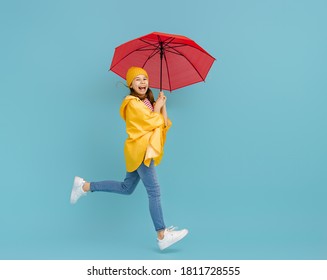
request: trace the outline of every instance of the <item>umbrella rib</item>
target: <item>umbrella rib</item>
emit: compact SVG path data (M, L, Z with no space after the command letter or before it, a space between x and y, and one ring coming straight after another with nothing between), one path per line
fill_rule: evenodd
M202 76L200 72L198 70L188 58L183 54L178 51L178 50L175 49L173 50L177 52L174 54L178 54L184 57L194 69L198 74L201 78L203 82L205 80Z
M172 38L167 38L164 42L163 40L164 46L164 47L169 46L169 43L170 45L175 38L171 37Z
M175 38L170 37L168 38L164 41L162 41L164 49L167 45L169 48L169 44L171 44L171 43L174 39ZM156 48L159 48L159 43L152 43L145 40L144 39L140 39L140 41L141 41ZM158 36L159 38L157 39L161 40L160 36ZM177 43L175 44L179 44L181 43Z
M154 50L154 51L158 48L154 49L145 49L144 50L145 46L143 46L137 49L133 50L127 54L122 58L114 65L109 68L112 69L119 63L127 57L133 53L137 51L138 51Z
M148 57L144 63L142 67L143 68L144 68L148 61L157 54L158 54L160 50L159 48L159 44L156 44L145 41L147 40L141 39L139 40L149 45L155 47L152 49L143 49L146 50L153 50L153 53L150 55Z
M167 52L178 55L185 56L179 52L175 50L174 51L170 50L167 49L166 52Z
M157 49L151 48L140 48L134 51L144 51L155 50Z
M149 56L148 57L145 61L142 67L143 68L144 68L147 62L153 57L157 54L158 54L159 50L156 50Z
M145 40L144 39L140 39L140 41L141 41L156 48L160 47L159 46L159 44L158 43L154 43L148 42Z
M185 47L185 46L193 48L213 58L212 56L200 47L201 48L198 48L194 46L188 44L178 43L172 43L175 44L180 44L176 46L169 46L170 48L175 50L177 48L181 47Z
M169 87L170 93L172 91L171 82L169 69L167 60L166 55L164 52L164 57L166 64L167 73L168 77Z

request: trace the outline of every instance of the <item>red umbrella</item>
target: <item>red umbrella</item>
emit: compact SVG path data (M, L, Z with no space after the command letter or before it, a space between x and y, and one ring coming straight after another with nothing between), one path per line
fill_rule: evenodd
M148 72L149 76L150 87L168 90L170 91L199 82L204 81L215 59L201 47L192 40L184 36L155 32L149 34L122 44L116 48L114 54L110 69L112 71L125 79L127 71L131 66L136 66L144 68Z

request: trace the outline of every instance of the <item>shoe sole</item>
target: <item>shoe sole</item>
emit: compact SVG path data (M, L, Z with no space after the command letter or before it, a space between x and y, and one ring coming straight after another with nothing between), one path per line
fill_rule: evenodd
M73 185L70 198L70 202L71 204L75 204L77 201L78 200L74 201L73 198L73 193L75 193L76 189L80 187L80 184L82 180L80 177L76 176L75 176Z
M160 248L159 246L160 250L168 249L167 248L169 247L183 239L188 234L188 230L186 230L184 234L182 234L173 242L167 246Z

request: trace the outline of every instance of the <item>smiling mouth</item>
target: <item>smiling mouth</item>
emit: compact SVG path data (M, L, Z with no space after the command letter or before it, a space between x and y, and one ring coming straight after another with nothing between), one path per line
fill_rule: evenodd
M146 90L146 87L139 87L140 90Z

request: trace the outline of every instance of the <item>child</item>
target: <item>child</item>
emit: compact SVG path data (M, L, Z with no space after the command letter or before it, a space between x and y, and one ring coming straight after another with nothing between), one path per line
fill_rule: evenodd
M125 143L124 151L126 164L126 176L123 182L112 181L92 182L87 182L82 178L76 176L74 180L70 201L74 205L80 197L85 195L89 192L100 191L110 192L122 194L131 194L135 189L138 183L141 179L147 191L149 202L149 208L151 216L157 235L158 246L162 250L177 242L183 238L188 234L188 230L184 229L178 231L171 227L166 229L161 206L160 193L160 187L157 178L155 166L159 164L163 155L163 149L167 132L171 125L171 121L168 119L166 107L166 96L161 91L156 102L154 102L153 94L149 86L149 80L147 72L143 68L137 67L132 67L127 71L126 78L127 85L130 89L130 94L123 100L120 110L120 115L125 120L128 137Z

